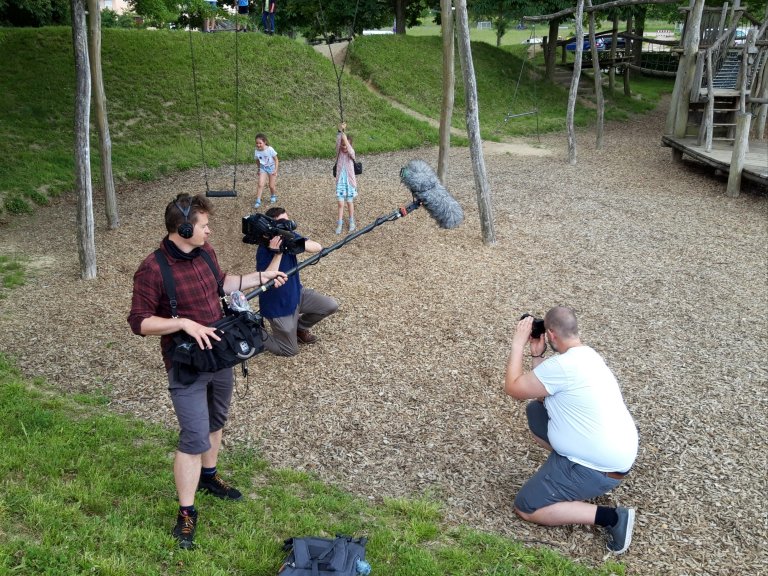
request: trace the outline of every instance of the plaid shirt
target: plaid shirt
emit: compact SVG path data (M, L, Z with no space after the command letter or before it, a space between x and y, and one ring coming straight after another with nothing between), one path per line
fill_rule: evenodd
M176 286L177 314L179 318L188 318L203 325L209 325L220 319L224 315L219 299L216 280L205 260L201 256L188 260L174 259L162 243L160 248L167 258ZM161 271L155 256L152 252L143 261L134 275L132 303L128 322L134 334L141 335L141 325L144 319L153 316L171 318L171 309L168 296L165 292ZM173 335L163 335L160 341L163 358L167 370L171 367L170 354ZM211 255L219 276L223 280L224 276L218 264L215 252L207 242L202 248Z

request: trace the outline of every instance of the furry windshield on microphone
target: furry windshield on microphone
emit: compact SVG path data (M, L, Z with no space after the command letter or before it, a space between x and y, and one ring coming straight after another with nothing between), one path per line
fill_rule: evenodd
M401 180L409 189L417 201L426 208L429 213L437 222L441 228L451 229L457 227L463 222L464 216L462 208L439 181L436 174L428 164L421 160L412 160L401 169Z

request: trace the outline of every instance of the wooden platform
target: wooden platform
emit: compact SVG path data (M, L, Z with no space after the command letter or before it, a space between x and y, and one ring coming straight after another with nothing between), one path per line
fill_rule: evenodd
M727 142L714 142L710 152L706 152L703 145L698 145L695 137L678 138L669 136L662 136L662 144L673 148L688 156L725 173L729 173L730 169L733 146ZM768 141L764 140L760 141L751 140L749 144L749 151L746 156L742 177L768 187Z

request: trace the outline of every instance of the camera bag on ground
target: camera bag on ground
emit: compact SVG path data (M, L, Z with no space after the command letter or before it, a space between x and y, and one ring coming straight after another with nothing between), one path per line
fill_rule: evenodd
M236 366L264 349L262 328L263 322L261 316L250 311L234 312L225 306L227 313L223 318L212 324L220 341L210 338L212 349L201 349L195 339L183 332L179 332L173 336L174 349L171 354L175 378L186 385L195 381L198 372L212 372ZM154 254L161 270L164 288L170 302L172 317L177 317L177 305L175 283L167 259L159 248ZM218 277L214 263L207 252L201 251L201 255L210 268L216 280L220 300L224 303L223 281Z
M284 548L289 552L285 561L278 572L279 576L356 576L369 573L363 567L369 567L365 561L365 549L367 538L355 538L338 534L335 538L304 537L296 538L291 538L285 541Z

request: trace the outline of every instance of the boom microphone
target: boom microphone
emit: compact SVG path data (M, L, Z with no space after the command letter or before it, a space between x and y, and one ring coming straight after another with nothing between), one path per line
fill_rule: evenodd
M409 188L413 196L413 201L409 205L398 208L388 215L381 216L366 226L351 233L341 240L306 259L290 270L286 272L287 277L295 274L307 266L316 264L318 260L386 222L391 222L406 216L423 205L441 228L451 229L460 225L463 221L464 216L462 208L440 183L435 173L426 162L419 160L412 160L400 170L401 181ZM244 299L249 300L274 287L275 280L270 281L246 294Z
M436 174L428 164L421 160L411 160L400 172L401 181L407 186L415 198L429 213L441 228L450 229L457 227L463 222L464 216L461 206L448 192L439 181Z

